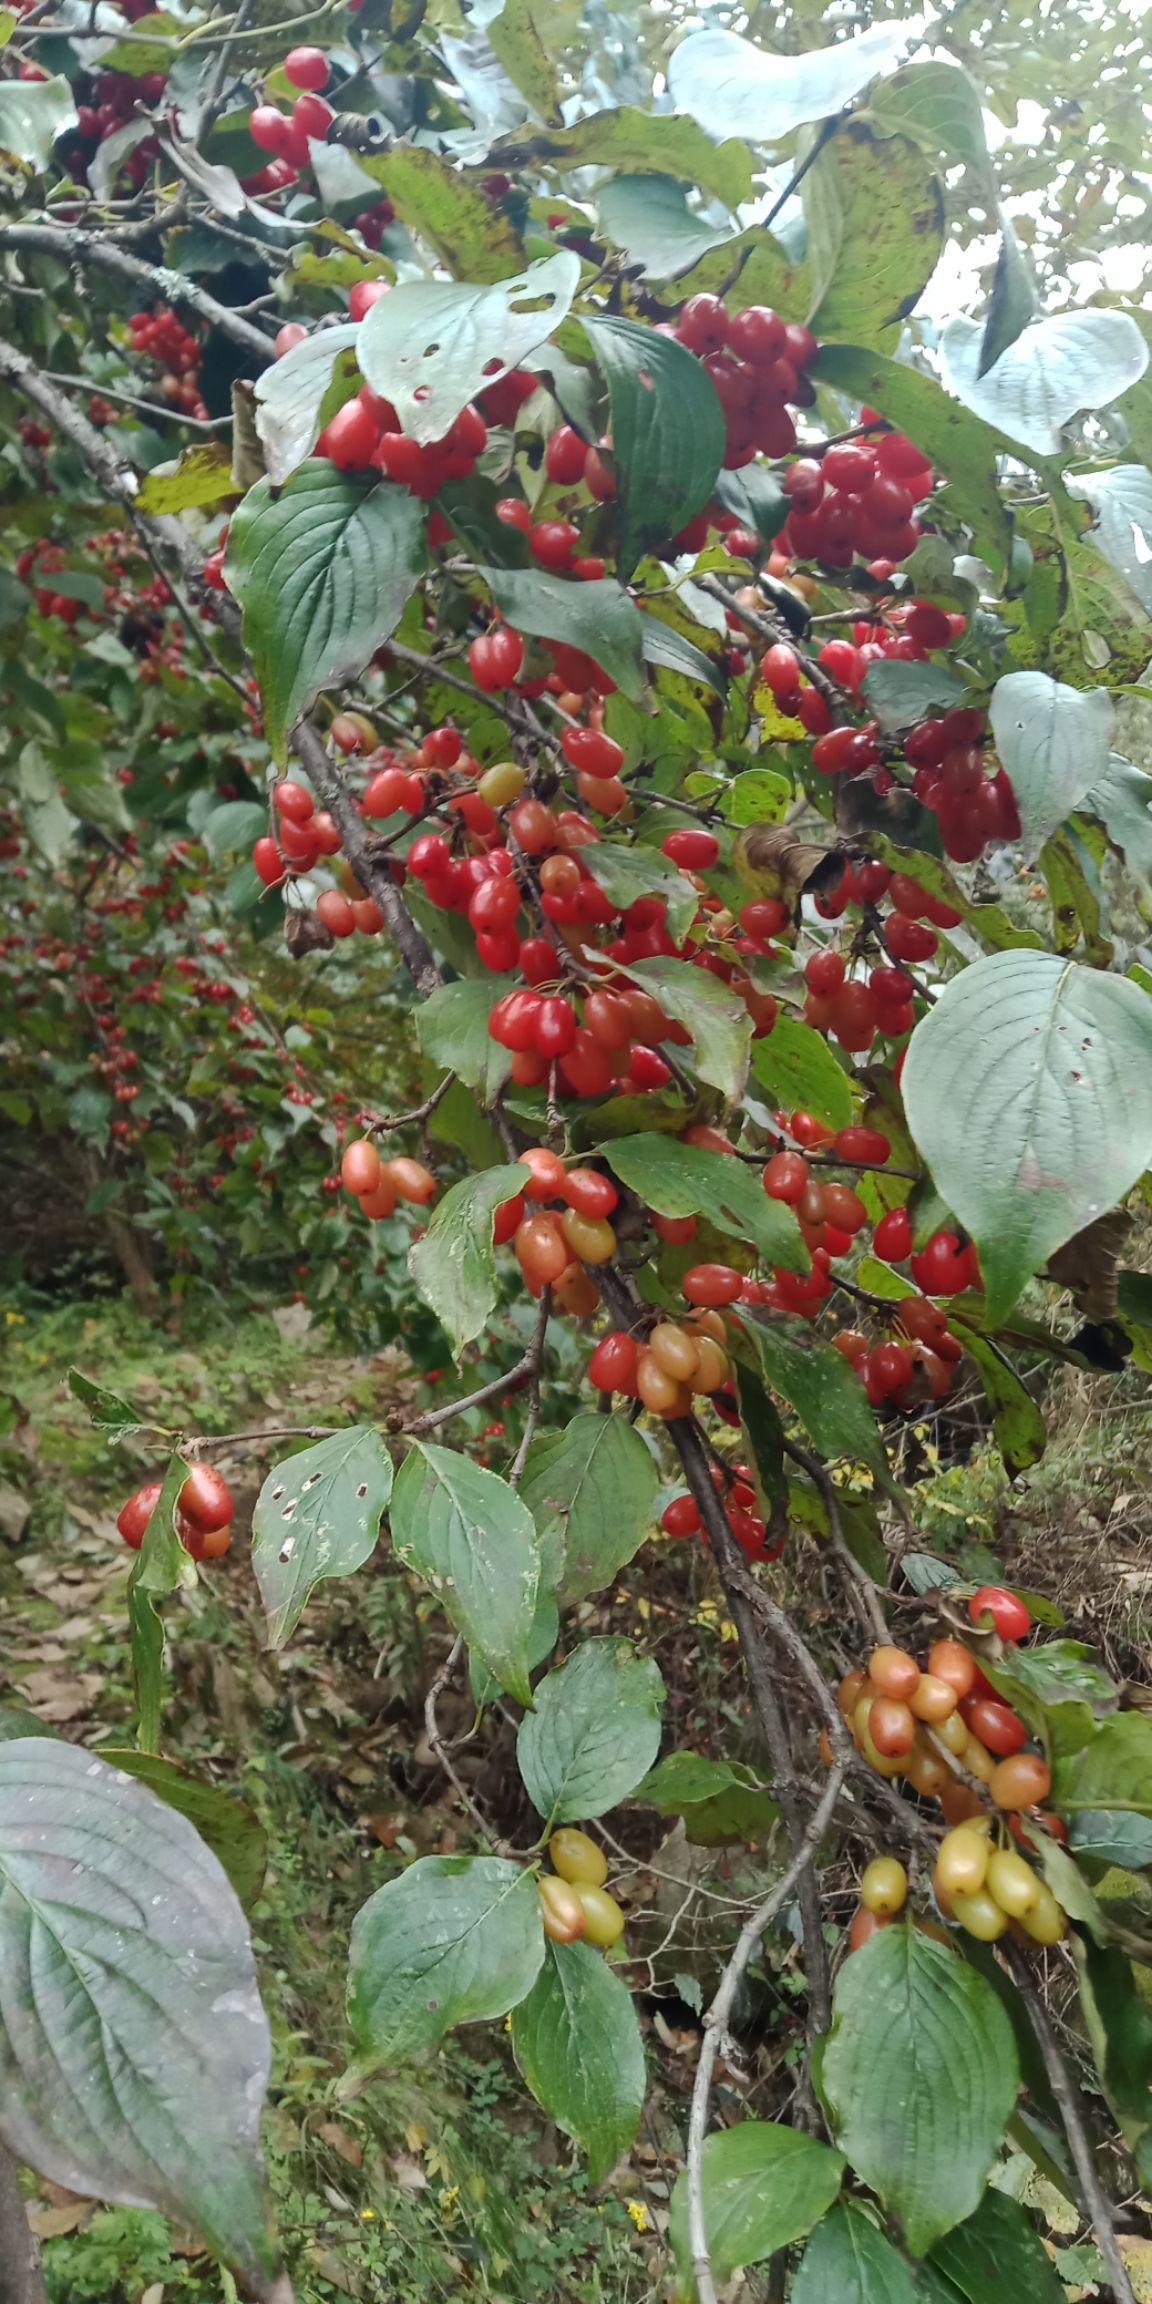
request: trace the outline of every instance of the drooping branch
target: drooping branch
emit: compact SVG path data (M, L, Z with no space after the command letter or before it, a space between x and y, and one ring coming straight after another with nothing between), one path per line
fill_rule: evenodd
M784 1874L745 1922L704 2019L702 2040L693 2093L688 2134L686 2174L688 2197L689 2244L699 2304L717 2304L717 2293L710 2258L704 2213L702 2156L707 2135L712 2079L741 1982L760 1940L812 1863L833 1816L846 1773L846 1762L834 1766L801 1841Z
M261 360L262 365L270 365L274 356L271 337L219 301L193 278L161 265L152 264L105 237L46 224L8 224L0 228L0 249L53 256L65 264L102 270L149 298L161 297L169 303L189 310Z

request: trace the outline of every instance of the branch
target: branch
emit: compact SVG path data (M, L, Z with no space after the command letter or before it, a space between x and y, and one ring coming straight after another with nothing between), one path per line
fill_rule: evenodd
M1025 1957L1016 1947L1004 1943L997 1949L1023 1998L1067 2138L1078 2182L1081 2203L1091 2225L1117 2304L1135 2304L1134 2291L1118 2244L1110 2204L1099 2180L1092 2148L1085 2126L1078 2089L1064 2059L1046 2009Z
M439 1427L465 1411L534 1381L540 1372L552 1300L551 1287L545 1287L541 1294L538 1314L531 1340L520 1362L507 1374L493 1379L475 1391L436 1410L427 1411L399 1427L407 1437L418 1437Z
M722 604L750 632L769 645L783 643L795 649L796 638L782 618L774 618L744 606L716 575L705 573L692 578L694 582ZM850 700L843 688L811 657L804 655L802 667L806 677L833 710L840 713Z
M889 1630L874 1582L852 1553L845 1537L835 1485L817 1456L785 1438L784 1451L807 1473L818 1489L827 1513L831 1547L845 1575L850 1597L865 1635L881 1645L888 1641Z
M216 299L196 281L165 266L151 264L110 241L90 233L40 224L16 224L0 227L0 248L50 255L67 264L101 268L152 297L160 296L173 305L182 305L260 358L262 365L270 365L274 357L271 338Z
M443 980L430 946L412 918L396 884L387 858L379 855L344 777L332 760L316 727L309 721L299 723L293 738L301 762L340 830L344 852L360 882L377 905L422 999L427 999Z
M0 2304L49 2304L41 2268L39 2243L29 2227L15 2158L4 2143L0 2140Z
M845 1762L834 1766L820 1800L785 1873L750 1916L741 1931L704 2020L703 2038L693 2091L687 2145L687 2176L689 2242L699 2304L718 2304L710 2258L704 2217L702 2156L707 2134L710 2094L715 2063L720 2052L739 1986L759 1941L813 1861L835 1809L847 1770Z

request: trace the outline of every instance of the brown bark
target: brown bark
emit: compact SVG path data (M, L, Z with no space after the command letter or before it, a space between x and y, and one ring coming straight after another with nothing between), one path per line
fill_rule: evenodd
M15 2160L4 2144L0 2141L0 2304L49 2304L42 2274L39 2242L29 2228Z

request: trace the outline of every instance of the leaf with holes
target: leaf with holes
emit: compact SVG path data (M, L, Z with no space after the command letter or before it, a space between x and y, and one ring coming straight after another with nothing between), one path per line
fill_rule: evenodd
M268 480L279 487L310 454L324 422L335 410L327 402L331 393L338 407L343 387L339 381L347 370L349 395L352 391L353 353L359 331L355 323L342 323L314 332L265 370L255 381L256 429L263 447Z
M588 2157L588 2182L601 2184L635 2139L644 2100L646 2081L644 2050L633 1996L600 1953L587 1943L550 1943L533 1989L514 2008L511 2027L513 2050L527 2086L556 2125L582 2145Z
M989 954L954 978L912 1035L902 1083L909 1128L946 1205L977 1241L987 1290L986 1323L994 1327L1006 1317L1026 1281L1054 1250L1122 1199L1152 1159L1152 1001L1135 983L1031 949Z
M231 518L225 568L228 586L242 606L244 638L260 685L268 743L278 764L285 762L291 728L321 690L357 675L396 626L425 559L423 504L404 489L375 476L342 472L323 459L303 464L277 496L266 479L257 483Z
M723 1232L752 1243L767 1262L800 1271L808 1270L809 1258L793 1210L764 1193L758 1173L732 1157L655 1134L616 1138L600 1148L619 1179L647 1206L666 1218L702 1215Z
M357 2051L356 2079L386 2063L428 2053L455 2024L502 2016L529 1992L543 1960L545 1945L536 1880L528 1867L497 1857L435 1856L421 1859L377 1891L355 1916L350 1941L349 2020Z
M264 1480L253 1515L253 1567L265 1609L270 1644L280 1648L292 1633L318 1581L353 1573L370 1558L378 1539L381 1519L392 1492L392 1464L379 1433L371 1426L353 1426L319 1442L278 1465Z
M1134 318L1126 312L1084 307L1036 321L1026 328L983 375L979 372L984 336L983 324L959 316L949 321L942 332L941 349L946 382L963 405L1022 445L1044 455L1057 454L1063 443L1063 429L1077 413L1109 407L1146 373L1150 350Z
M989 707L991 727L1000 761L1010 782L1020 817L1025 859L1032 862L1050 837L1107 772L1116 713L1106 689L1078 690L1035 670L1007 674L994 684Z
M634 602L614 578L584 581L546 574L538 569L503 569L485 564L479 570L504 618L521 633L555 641L586 651L615 682L624 695L637 702L643 694L642 653L646 624Z
M673 338L657 336L649 326L621 318L604 316L584 321L585 330L608 385L617 487L617 560L620 577L629 578L646 546L674 536L709 499L725 455L725 416L714 384L703 364Z
M558 1432L539 1434L530 1447L519 1492L541 1530L556 1521L562 1528L564 1563L558 1590L560 1600L568 1606L609 1585L619 1569L632 1559L653 1524L658 1478L655 1461L639 1431L624 1416L585 1411Z
M763 2262L811 2231L838 2198L845 2168L843 2155L797 2130L771 2121L747 2120L707 2138L702 2152L701 2177L705 2231L713 2274L718 2283L726 2283L737 2268ZM696 2296L691 2274L687 2179L683 2171L677 2178L670 2207L669 2239L686 2296Z
M550 1831L557 1824L581 1821L604 1814L632 1791L651 1766L659 1746L664 1683L654 1660L639 1658L629 1641L610 1637L587 1640L564 1665L547 1674L536 1690L536 1709L522 1721L517 1737L517 1758L528 1794Z
M729 1102L738 1103L746 1084L752 1023L743 1001L707 972L681 959L659 957L640 961L622 970L634 983L654 995L666 1015L684 1026L691 1036L696 1063L702 1079L716 1087Z
M497 1299L492 1223L497 1210L524 1189L525 1171L514 1164L486 1170L453 1186L432 1212L424 1232L409 1250L408 1268L421 1296L443 1325L456 1355L484 1329Z
M763 49L735 33L718 28L692 32L673 50L667 80L675 105L716 137L746 136L754 145L775 143L801 125L833 115L879 75L892 67L922 24L918 17L905 24L882 24L844 41L791 57Z
M221 1866L184 1816L102 1760L74 1746L38 1737L0 1743L0 2133L17 2159L73 2192L130 2205L156 2207L178 2224L192 2224L211 2247L263 2287L275 2266L259 2147L259 2120L272 2048L243 1912Z
M427 1581L454 1625L505 1690L523 1704L532 1702L528 1655L542 1573L540 1538L522 1497L499 1476L455 1452L419 1440L413 1444L397 1478L391 1516L393 1542L399 1558Z
M1020 2073L1011 2025L998 1997L985 1980L950 1948L899 1922L876 1935L843 1965L835 1988L833 2025L822 2060L821 2085L836 2140L859 2176L898 2219L910 2252L921 2255L976 2208L1016 2099Z
M485 285L411 280L400 283L372 307L361 326L357 356L368 383L395 406L404 432L423 443L442 439L460 413L484 387L490 387L548 339L568 313L580 276L579 258L567 249L527 266L517 276Z

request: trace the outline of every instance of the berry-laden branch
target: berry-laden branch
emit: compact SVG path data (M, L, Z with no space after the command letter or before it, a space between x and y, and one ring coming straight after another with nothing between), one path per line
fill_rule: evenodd
M699 2304L718 2304L706 2232L703 2195L703 2151L706 2140L712 2082L717 2058L726 2046L727 2028L744 1974L763 1936L813 1862L834 1814L847 1771L847 1761L834 1764L819 1802L783 1876L746 1920L704 2019L700 2054L694 2084L687 2141L686 2172L690 2253Z
M0 227L0 248L50 255L65 263L102 269L136 290L191 310L268 366L273 358L272 338L216 299L195 280L164 266L152 264L104 238L92 234L40 224L17 224Z
M339 829L345 853L360 882L377 905L422 999L428 997L443 981L431 949L403 901L386 857L380 857L345 781L313 724L304 720L295 731L294 743L301 761Z

